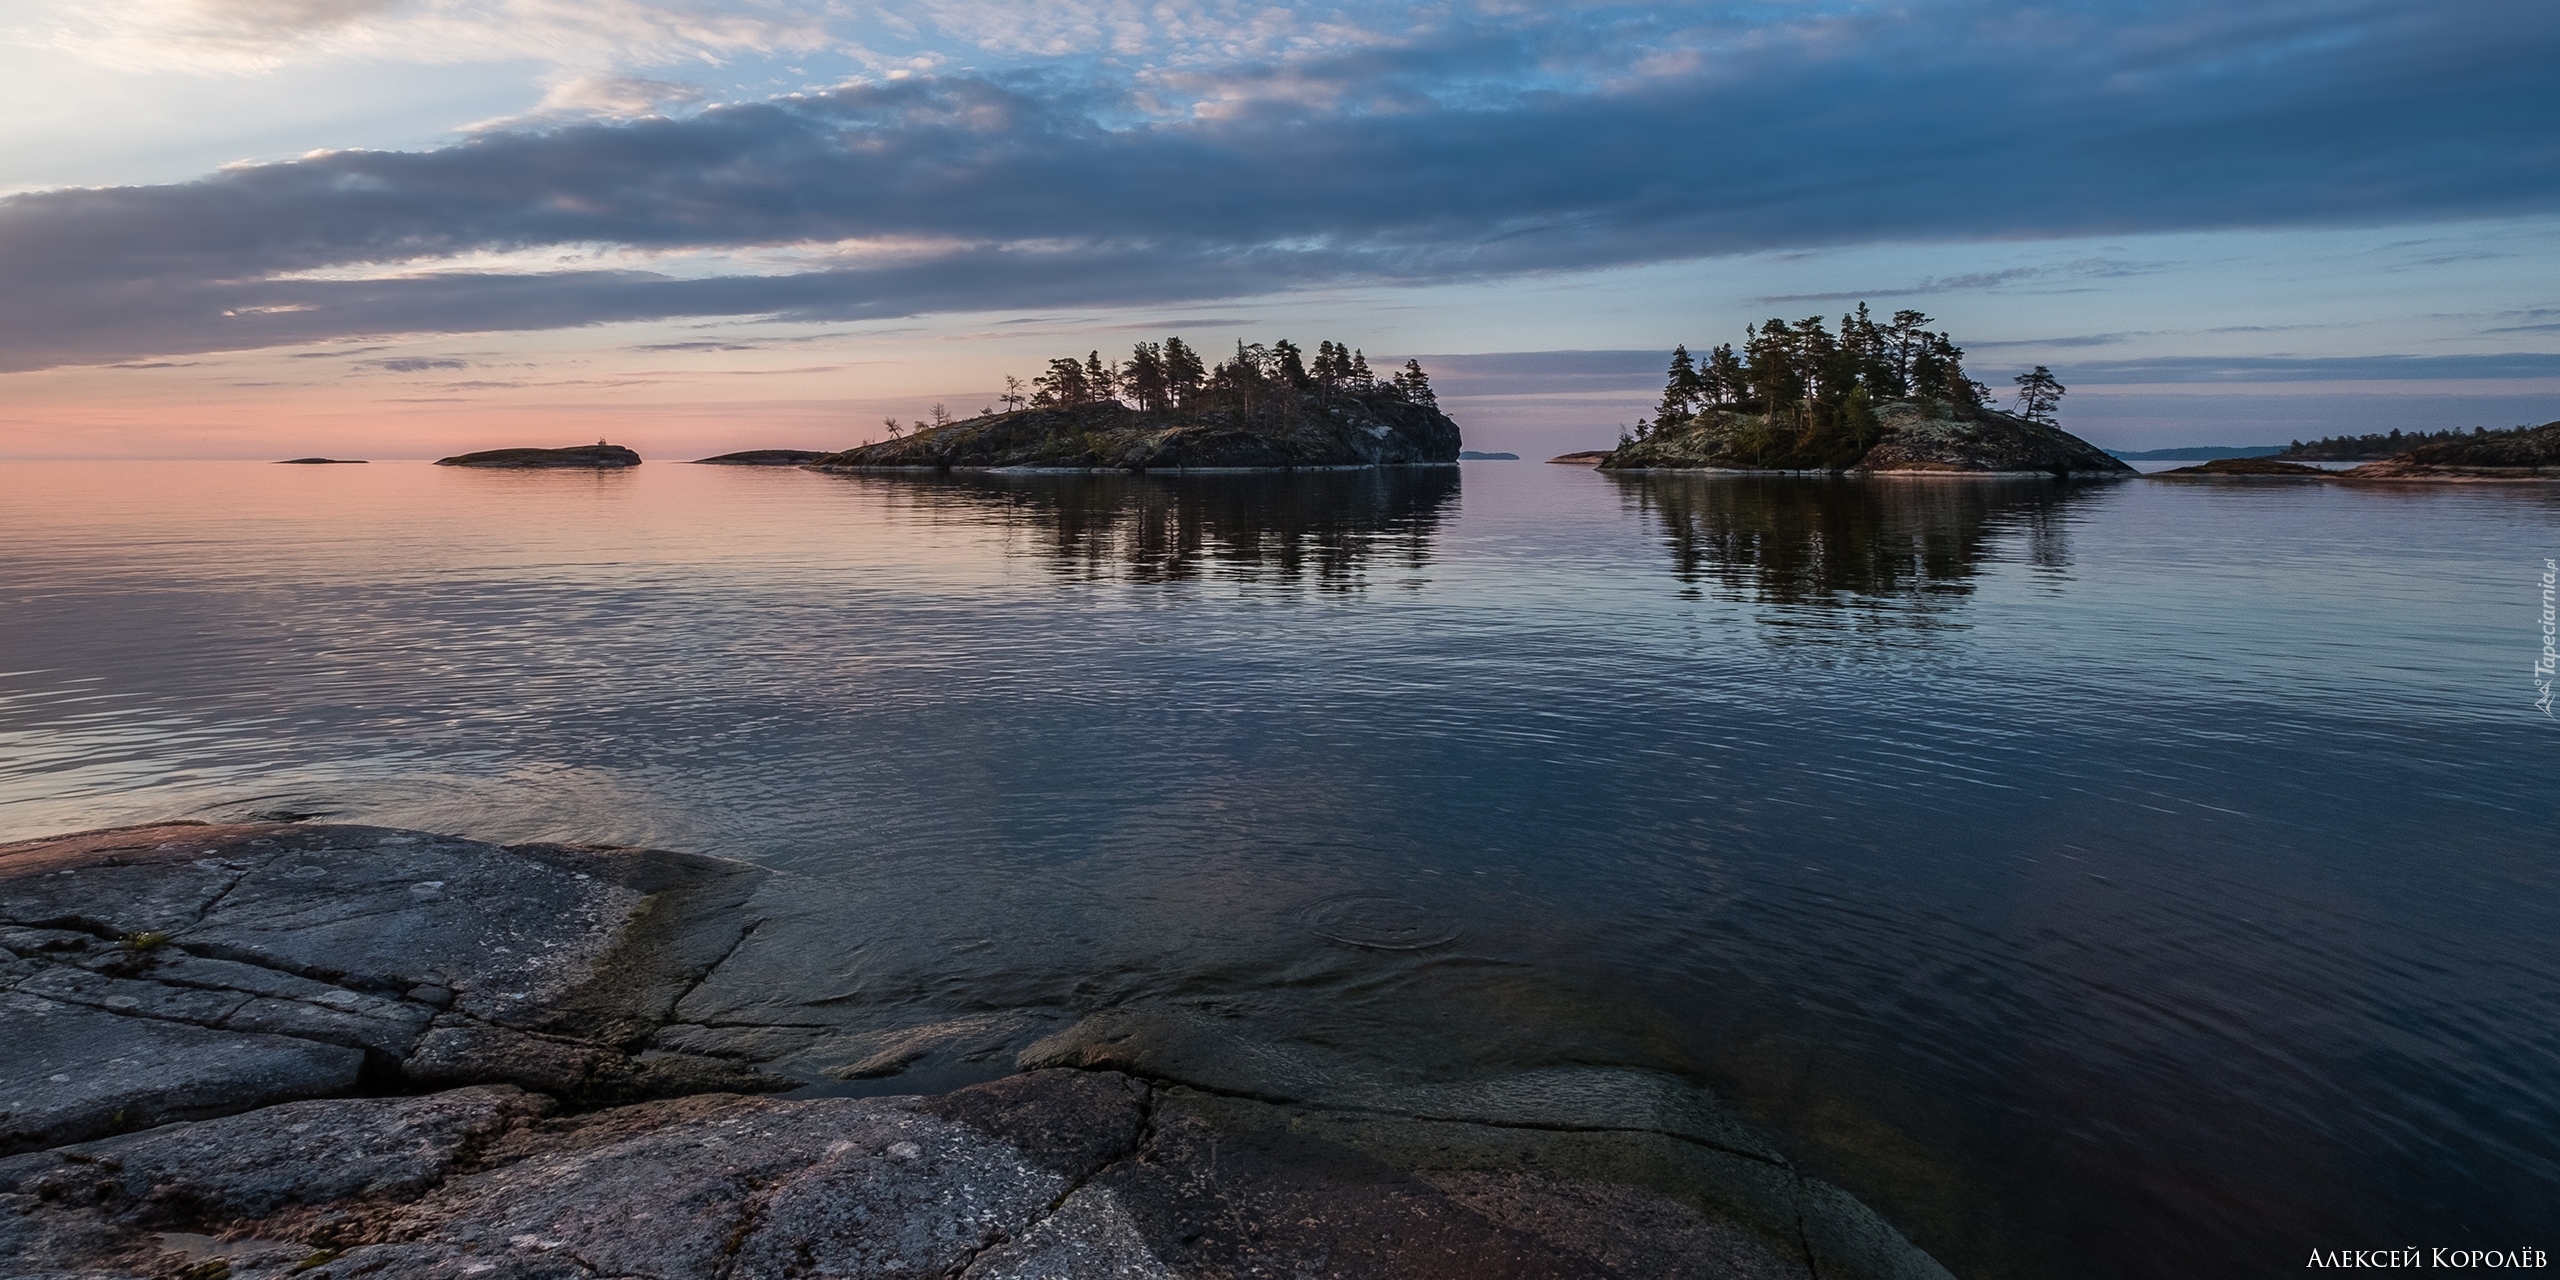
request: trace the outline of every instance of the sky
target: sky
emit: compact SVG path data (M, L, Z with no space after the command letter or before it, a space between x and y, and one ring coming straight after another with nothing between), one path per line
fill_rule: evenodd
M1673 343L1712 346L1767 318L1915 307L1937 317L1993 387L2040 363L2067 383L2063 425L2109 448L2276 443L2344 431L2515 425L2560 417L2560 8L2544 0L1769 3L1196 3L772 0L15 0L0 11L0 458L431 457L472 448L613 438L656 458L752 447L839 448L883 435L882 419L976 412L1052 357L1176 334L1212 352L1242 341L1338 339L1382 362L1420 357L1472 447L1542 454L1605 445L1652 402Z

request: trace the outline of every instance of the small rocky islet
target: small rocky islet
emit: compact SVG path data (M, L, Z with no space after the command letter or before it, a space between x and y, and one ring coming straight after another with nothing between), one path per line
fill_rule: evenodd
M437 459L435 465L487 469L623 469L641 465L640 454L627 447L600 442L595 444L555 448L508 448L474 452Z
M800 467L826 455L826 451L789 449L755 449L728 453L694 460L694 465L749 466L773 467L777 466Z
M766 985L727 973L796 890L788 874L722 859L644 849L542 843L508 846L378 826L178 823L90 832L0 848L0 1274L204 1280L360 1277L1007 1277L1945 1277L1946 1271L1851 1196L1796 1169L1702 1088L1644 1069L1567 1066L1431 1083L1385 1081L1309 1046L1258 1043L1238 1020L1182 1008L992 1014L937 1024L827 1031L841 1003L777 1009ZM959 1050L982 1063L974 1083L899 1092L907 1065Z

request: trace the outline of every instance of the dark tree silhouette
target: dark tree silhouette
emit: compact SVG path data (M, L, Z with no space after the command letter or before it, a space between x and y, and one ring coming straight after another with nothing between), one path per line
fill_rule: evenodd
M1164 355L1168 393L1168 407L1188 403L1201 392L1207 373L1204 363L1195 350L1177 337L1169 337L1164 344Z
M1034 393L1031 403L1037 407L1073 407L1092 403L1096 397L1083 364L1072 357L1062 357L1051 360L1048 372L1033 379Z
M2046 366L2038 365L2031 372L2018 375L2012 380L2018 385L2017 400L2019 416L2030 421L2053 426L2056 422L2055 411L2067 388L2059 382Z
M1194 348L1177 336L1134 343L1126 365L1107 362L1094 350L1081 359L1062 357L1051 360L1046 371L1030 381L1030 408L1130 407L1145 413L1167 413L1196 408L1259 416L1294 399L1340 397L1364 399L1385 396L1436 408L1436 394L1418 360L1409 359L1383 383L1374 376L1362 351L1328 339L1319 343L1311 364L1298 344L1285 338L1267 345L1238 341L1232 356L1209 367ZM1002 402L1010 409L1024 405L1023 382L1009 376Z
M1675 347L1662 399L1655 414L1659 420L1673 421L1691 416L1701 407L1703 384L1692 356L1684 345Z
M1171 407L1166 366L1161 349L1157 343L1141 341L1134 345L1130 360L1123 370L1121 382L1122 388L1141 411L1160 412Z
M1436 396L1429 384L1427 375L1416 359L1408 359L1404 369L1392 376L1393 389L1409 401L1422 405L1436 407Z
M1292 342L1283 338L1272 345L1270 371L1274 380L1292 388L1304 390L1313 384L1313 379L1303 360L1301 350Z

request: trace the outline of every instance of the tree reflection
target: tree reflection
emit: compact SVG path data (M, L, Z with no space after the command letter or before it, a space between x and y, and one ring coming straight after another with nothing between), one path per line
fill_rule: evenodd
M1363 585L1372 566L1420 568L1460 479L1455 467L1385 468L1252 474L1010 474L998 472L905 476L873 473L854 477L859 483L895 485L928 503L966 508L1032 533L1053 569L1078 578L1166 582L1212 577L1349 591Z
M1825 479L1652 473L1613 475L1625 500L1660 521L1675 576L1695 590L1711 586L1773 605L1841 605L1967 596L1973 591L1975 572L1997 541L2016 534L2025 561L2056 570L2071 562L2063 511L2093 490L2038 478Z

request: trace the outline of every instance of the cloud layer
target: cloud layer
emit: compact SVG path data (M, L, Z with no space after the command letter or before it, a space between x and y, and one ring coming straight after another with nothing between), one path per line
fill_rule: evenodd
M305 342L357 334L542 328L679 316L756 315L831 320L998 308L1170 303L1341 282L1444 281L1821 245L2419 221L2548 211L2560 202L2559 10L2537 0L2487 0L2468 6L2312 3L2051 10L1951 3L1731 32L1722 42L1544 26L1525 33L1472 23L1237 63L1191 77L1113 72L1106 63L902 79L665 117L495 129L441 150L325 153L167 186L39 192L0 201L0 367L18 369ZM1619 75L1595 73L1591 53L1628 55Z

